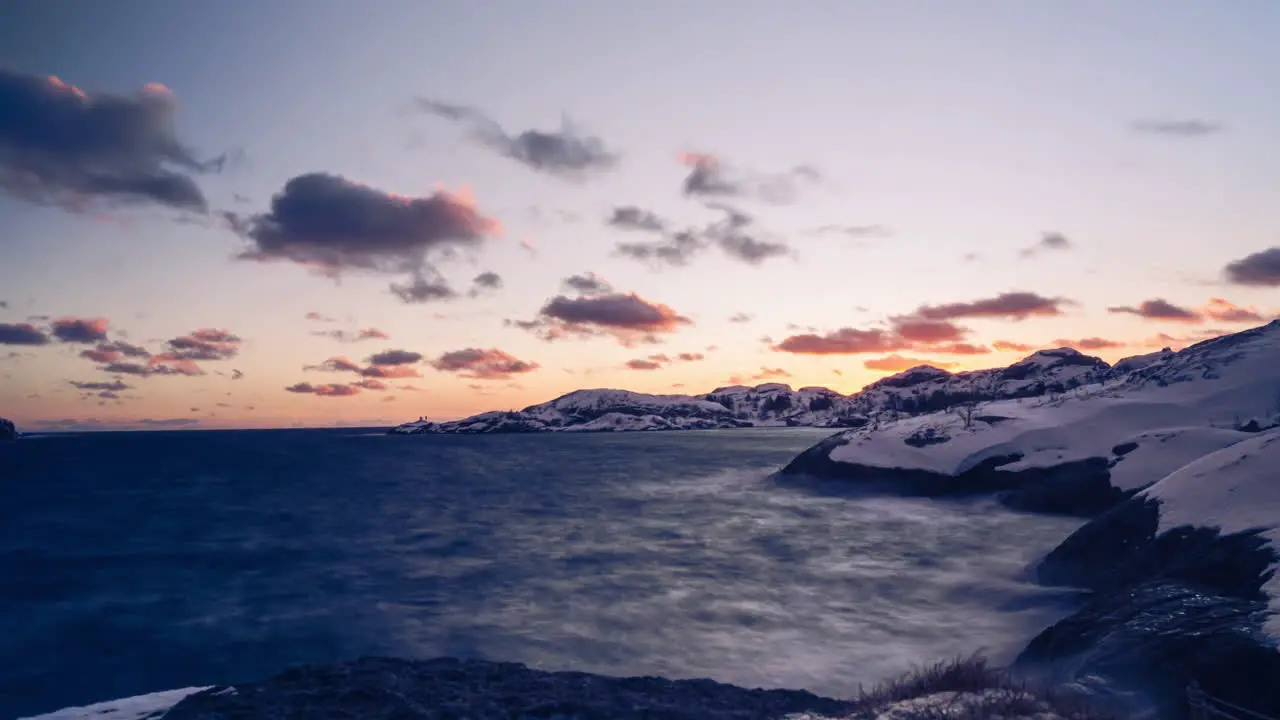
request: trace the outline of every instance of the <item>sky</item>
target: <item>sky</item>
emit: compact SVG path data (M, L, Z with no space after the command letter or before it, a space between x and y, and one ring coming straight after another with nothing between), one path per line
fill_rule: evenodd
M653 0L644 3L278 0L83 2L25 0L0 4L0 413L28 430L379 425L525 407L582 387L693 394L732 384L821 385L846 393L917 363L958 371L1007 365L1040 348L1070 346L1110 361L1262 324L1280 311L1280 97L1273 80L1280 63L1280 5L1269 0L1082 0L1070 3L811 0Z

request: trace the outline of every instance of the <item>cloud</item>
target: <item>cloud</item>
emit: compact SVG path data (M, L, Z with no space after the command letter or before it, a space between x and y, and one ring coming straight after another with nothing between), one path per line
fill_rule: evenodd
M167 340L165 351L153 357L152 361L217 361L231 359L238 354L243 339L224 329L205 328L196 330L186 335Z
M79 356L101 364L120 362L129 357L136 358L151 358L151 353L142 347L119 340L99 343L96 347L80 351Z
M1137 306L1123 306L1106 308L1110 314L1132 314L1150 320L1179 321L1177 322L1197 323L1202 322L1203 318L1193 310L1175 305L1163 299L1158 298L1144 301Z
M468 348L447 352L429 363L437 371L455 373L462 377L477 379L507 379L515 375L531 372L540 368L539 363L523 361L501 350L493 348L485 349Z
M951 322L943 320L930 320L917 318L909 316L903 316L891 319L891 324L895 332L901 337L911 342L927 344L949 342L956 342L962 340L970 331Z
M863 364L866 369L870 370L896 373L901 372L917 367L926 365L942 369L954 367L955 363L942 362L895 354L867 360Z
M315 311L306 313L305 318L308 320L329 323L335 322L334 318L327 316Z
M600 138L581 133L565 115L558 130L545 130L531 129L512 135L493 119L476 108L422 98L417 101L419 109L444 119L465 124L471 128L473 138L483 145L533 170L568 179L579 179L611 170L619 164L619 155L608 149Z
M1121 348L1126 346L1126 343L1097 337L1088 337L1076 340L1060 338L1052 341L1052 345L1060 347L1068 347L1080 350L1097 350Z
M312 394L322 397L347 397L359 394L361 388L348 384L325 384L315 385L305 382L301 382L284 388L289 392L303 394Z
M272 198L269 212L248 217L227 215L231 227L252 245L238 256L244 260L292 262L333 278L352 270L408 275L412 282L391 284L391 291L405 302L422 302L456 297L432 264L440 257L480 246L487 237L501 233L500 223L479 213L469 195L440 190L429 196L413 197L391 194L332 174L312 173L294 177Z
M809 230L807 234L822 236L840 236L853 239L864 239L888 237L893 233L888 227L879 224L861 225L827 224Z
M691 362L700 361L705 359L705 355L701 353L691 353L687 352L685 353L681 353L676 356L676 359L683 362Z
M313 335L332 338L341 342L350 343L374 339L387 340L391 337L385 332L377 328L370 327L361 329L354 331L347 331L338 329L328 330L312 331Z
M486 271L475 276L472 280L472 286L469 294L474 297L485 291L502 289L503 285L503 279L496 272Z
M1254 308L1241 307L1221 298L1212 298L1199 311L1202 315L1210 319L1222 322L1239 323L1261 322L1267 319Z
M997 340L992 343L992 347L997 351L1022 352L1030 352L1034 351L1038 348L1032 345L1002 340Z
M649 371L663 368L663 363L657 361L646 359L633 359L626 362L626 367L633 370Z
M1228 281L1237 285L1264 287L1280 287L1280 247L1273 247L1268 249L1254 253L1226 265L1223 272Z
M388 385L381 381L375 378L365 378L361 380L349 383L352 386L361 388L366 390L383 391L387 389Z
M634 206L619 206L614 208L612 214L607 221L608 225L622 229L658 233L665 233L668 227L667 221L651 211Z
M81 390L90 391L100 391L119 392L132 389L132 387L117 379L107 382L92 381L88 382L69 381L71 385Z
M204 213L208 203L192 176L221 169L225 157L201 161L174 133L176 109L174 94L159 84L149 84L133 94L85 91L56 78L22 74L0 67L0 107L7 109L0 123L0 189L27 201L78 209L97 200L108 204L145 203Z
M742 311L731 316L727 321L731 323L739 324L751 322L755 317Z
M966 318L1001 318L1017 321L1036 316L1045 317L1062 315L1062 305L1074 304L1073 301L1062 298L1047 298L1036 293L1018 291L1002 293L994 297L974 301L922 306L915 312L919 317L930 320L950 320Z
M658 335L676 332L683 326L693 325L693 321L665 305L648 301L633 293L612 293L584 295L576 298L557 296L547 301L534 321L506 321L510 325L534 332L543 340L550 341L574 337L612 336L623 346L659 342Z
M857 354L891 352L910 349L914 344L891 331L879 328L867 329L842 328L822 335L811 333L793 335L774 345L773 350L797 354L825 355L830 354Z
M231 380L239 380L243 378L245 374L241 370L237 369L233 369L231 375Z
M7 301L1 300L0 301L0 309L7 309L9 308L9 304Z
M767 379L788 378L793 376L790 372L782 368L776 368L762 367L759 373L752 376L752 379L762 380Z
M199 424L201 421L197 418L165 418L161 419L143 418L135 422L139 425L153 427L179 427Z
M611 285L596 273L588 271L588 272L571 276L565 279L562 284L566 288L585 296L601 295L610 293L613 289Z
M686 265L695 257L708 248L717 247L730 258L753 265L758 265L769 259L794 254L793 249L787 243L768 238L756 225L753 217L735 208L717 203L707 204L709 209L722 213L724 217L700 227L662 234L664 239L645 242L620 242L615 247L619 255L646 262L656 267L670 266L677 267Z
M820 181L822 176L814 167L802 165L782 173L760 174L729 166L720 158L711 154L699 152L682 152L677 157L678 161L690 169L683 182L683 193L687 196L710 198L751 198L775 204L787 204L795 201L802 184Z
M1219 133L1224 128L1219 124L1197 119L1189 119L1185 120L1145 120L1134 123L1133 128L1135 132L1146 134L1185 138L1197 138Z
M50 342L49 337L43 331L28 323L0 323L0 344L11 345L27 345L31 346L44 345Z
M373 354L368 360L372 366L392 366L413 364L421 361L423 358L422 354L411 351L397 349L393 349Z
M85 318L63 317L53 321L51 328L52 335L60 341L70 343L93 343L106 340L109 323L106 318Z
M1019 251L1019 255L1024 258L1028 258L1033 257L1042 252L1047 251L1059 251L1071 249L1073 246L1071 242L1065 235L1055 232L1045 232L1037 243Z

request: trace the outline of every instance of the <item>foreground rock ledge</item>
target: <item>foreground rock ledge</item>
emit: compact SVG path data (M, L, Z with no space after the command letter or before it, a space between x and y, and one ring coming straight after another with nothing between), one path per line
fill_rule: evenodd
M940 707L967 709L976 717L1096 718L1083 704L1065 697L1027 692L977 657L940 664L887 684L855 700L833 700L802 691L747 689L703 679L671 680L658 677L617 678L578 672L549 672L532 669L520 664L446 658L423 660L364 658L347 663L328 666L302 666L258 683L212 688L185 698L164 715L165 720L250 720L259 718L324 720L342 718L416 720L757 720L891 717L897 720L936 717Z

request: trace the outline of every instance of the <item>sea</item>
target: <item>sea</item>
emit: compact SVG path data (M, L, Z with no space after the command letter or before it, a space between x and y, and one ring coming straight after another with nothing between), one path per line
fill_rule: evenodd
M1009 661L1034 634L1068 612L1066 597L1025 581L1025 568L1079 526L1079 520L1015 513L986 499L966 502L857 496L844 483L780 483L771 474L830 431L790 428L651 433L391 436L368 430L110 432L32 436L0 446L0 719L176 688L253 681L302 663L328 663L365 655L474 657L606 674L704 677L750 687L790 687L840 698L917 666L981 651L997 662Z

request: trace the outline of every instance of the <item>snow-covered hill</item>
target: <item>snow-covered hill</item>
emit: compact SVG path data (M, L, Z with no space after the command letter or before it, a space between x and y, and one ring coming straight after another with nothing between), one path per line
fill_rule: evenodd
M461 420L437 423L422 419L392 428L393 434L667 430L786 426L845 428L863 426L876 416L929 412L980 399L1023 398L1066 392L1076 387L1109 379L1113 371L1106 362L1068 348L1040 351L1008 367L957 373L923 365L872 383L858 393L847 396L824 387L793 388L783 383L768 383L752 387L738 385L719 388L705 395L654 395L620 390L585 389L518 411L488 412Z
M883 412L870 424L834 435L799 455L781 474L808 475L896 486L900 491L926 495L1014 490L1010 504L1035 509L1093 514L1197 458L1243 440L1255 432L1280 423L1280 326L1279 322L1204 342L1177 352L1165 352L1118 364L1120 370L1081 369L1080 374L1090 380L1067 392L1013 399L961 403L946 411L887 419Z

